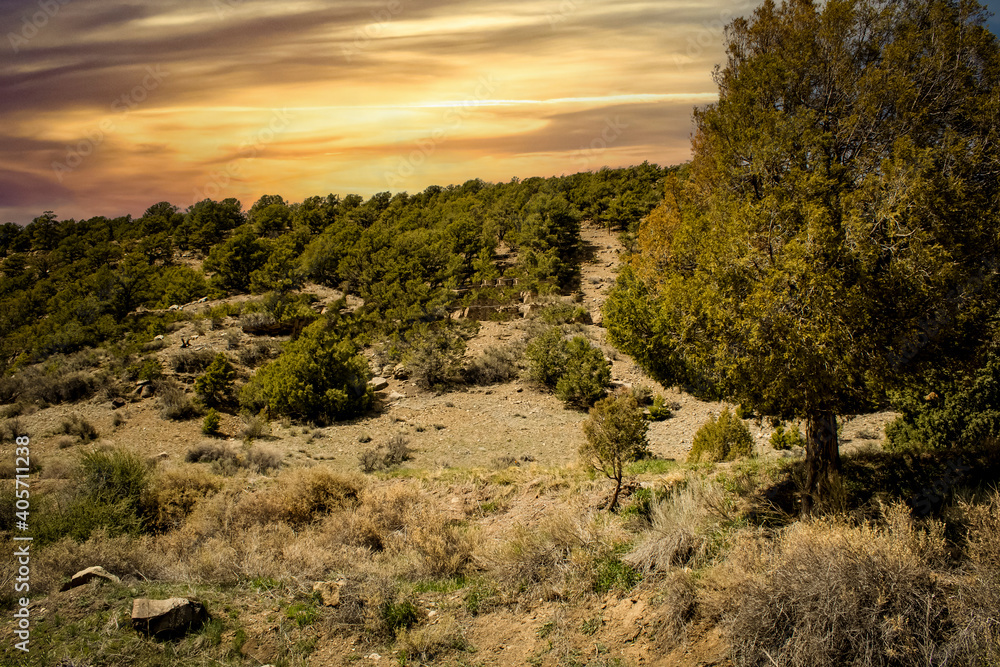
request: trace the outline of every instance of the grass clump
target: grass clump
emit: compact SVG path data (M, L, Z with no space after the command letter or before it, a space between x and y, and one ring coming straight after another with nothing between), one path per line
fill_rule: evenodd
M166 383L158 391L159 397L160 413L163 418L168 420L179 421L190 419L196 415L198 411L194 403L181 386L173 383Z
M753 439L746 424L732 413L729 408L725 408L716 419L714 415L696 432L688 459L688 463L696 463L703 460L716 462L733 460L753 455Z
M362 451L359 455L359 466L363 472L369 473L394 467L412 458L413 451L409 445L409 441L401 434L396 434L390 438L388 442L380 446Z
M79 442L86 443L97 439L99 436L97 429L87 420L79 414L74 413L63 419L55 433L57 434L72 436L78 439Z

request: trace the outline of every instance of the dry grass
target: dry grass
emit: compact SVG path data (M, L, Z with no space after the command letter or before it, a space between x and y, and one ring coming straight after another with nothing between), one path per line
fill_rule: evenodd
M647 573L668 571L671 567L688 565L697 566L705 564L713 552L724 524L734 518L730 505L721 489L709 480L695 478L674 491L671 496L655 504L651 517L651 526L637 546L626 557L626 562Z
M417 660L425 662L433 661L448 653L453 651L466 649L468 645L461 627L455 618L449 615L442 618L435 624L402 630L397 637L396 647L400 654L402 660Z
M749 571L730 619L733 654L738 665L772 664L801 666L939 664L947 637L948 623L943 590L931 567L946 560L942 524L932 523L923 528L914 525L904 505L886 509L884 525L855 524L835 518L791 525L773 543L770 555Z

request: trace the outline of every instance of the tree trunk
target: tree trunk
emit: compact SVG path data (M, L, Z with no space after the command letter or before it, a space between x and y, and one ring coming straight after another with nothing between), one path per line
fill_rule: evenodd
M801 507L803 516L811 514L818 501L827 500L840 489L840 462L836 415L831 411L820 411L807 415L806 452L806 486L802 498Z
M618 476L614 478L616 482L616 485L614 493L607 507L607 511L612 511L616 508L620 491L622 484L622 475L618 475Z

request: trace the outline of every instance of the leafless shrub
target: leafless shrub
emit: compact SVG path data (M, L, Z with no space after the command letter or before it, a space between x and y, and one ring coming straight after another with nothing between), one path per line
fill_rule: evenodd
M189 396L182 387L174 383L161 383L158 387L156 392L159 398L160 414L165 419L178 421L188 419L196 415L197 411Z
M470 384L481 385L487 385L507 382L518 377L519 369L519 363L524 354L523 345L509 345L505 346L490 346L478 357L469 362L464 371L465 380Z
M201 373L209 366L216 356L211 350L205 349L197 350L188 348L181 350L171 357L169 361L171 367L175 372L192 374Z
M89 442L98 438L99 434L96 428L87 420L79 414L74 413L63 419L55 433L76 437L81 442Z
M271 429L270 424L266 417L262 414L243 414L243 422L236 435L240 438L249 441L271 435Z

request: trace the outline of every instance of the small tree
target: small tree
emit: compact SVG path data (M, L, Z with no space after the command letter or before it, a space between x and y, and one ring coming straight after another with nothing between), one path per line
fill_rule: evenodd
M703 459L715 462L736 460L734 459L753 455L753 438L746 424L730 411L729 408L725 408L718 417L712 416L695 434L688 460L689 463L696 463Z
M235 370L224 353L219 353L208 367L205 374L198 378L195 383L195 390L206 403L211 406L216 406L227 400L232 395L233 383L236 374Z
M566 356L566 365L556 384L556 395L562 400L572 405L583 407L591 406L595 401L604 396L611 379L610 367L601 350L593 346L583 336L578 336L564 344Z
M649 426L635 397L627 392L599 400L590 411L588 419L584 421L582 426L587 441L581 445L579 452L582 459L616 483L615 489L607 510L614 510L617 505L626 464L648 454L647 433Z

